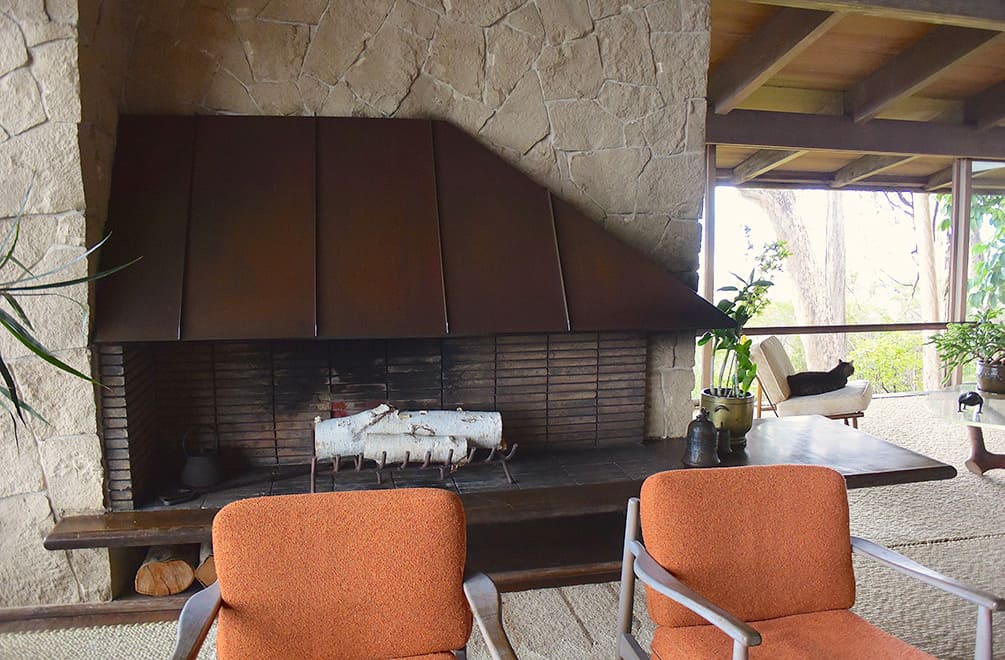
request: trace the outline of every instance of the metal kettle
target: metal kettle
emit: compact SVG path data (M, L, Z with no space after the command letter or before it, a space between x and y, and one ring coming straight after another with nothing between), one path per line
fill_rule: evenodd
M717 452L718 440L718 433L709 418L709 412L702 408L696 418L687 426L687 448L683 460L684 465L692 467L710 467L720 465L720 460Z
M189 427L182 436L182 449L185 456L185 463L181 473L180 480L183 485L190 488L209 488L220 482L222 478L222 474L219 463L219 435L215 426L205 425ZM214 441L212 447L207 449L190 449L189 444L189 439L195 431L212 431Z

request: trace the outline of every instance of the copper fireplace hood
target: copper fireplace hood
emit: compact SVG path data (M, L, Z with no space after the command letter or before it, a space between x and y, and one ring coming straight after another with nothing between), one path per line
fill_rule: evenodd
M130 269L97 283L94 340L100 344L144 341L331 338L409 338L520 333L624 330L679 331L732 326L731 320L646 256L623 243L457 128L440 121L339 118L124 116L120 118L107 228L112 235L102 253L102 268L142 256Z

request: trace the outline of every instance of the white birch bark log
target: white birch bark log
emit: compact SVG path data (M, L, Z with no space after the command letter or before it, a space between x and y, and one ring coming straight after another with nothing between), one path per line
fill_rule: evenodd
M382 452L387 451L387 462L402 461L407 450L412 462L422 462L427 451L431 451L431 460L443 463L448 456L450 449L454 449L454 462L462 462L469 447L502 448L502 420L499 412L434 410L430 411L398 411L384 403L373 409L346 417L322 420L316 417L314 431L315 455L320 459L363 454L366 459L380 460Z

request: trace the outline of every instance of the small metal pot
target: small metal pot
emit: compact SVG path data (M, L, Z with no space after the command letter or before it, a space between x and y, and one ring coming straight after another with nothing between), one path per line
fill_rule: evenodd
M683 461L685 465L693 467L711 467L721 464L717 452L717 431L709 419L709 414L707 410L702 409L697 416L689 425L687 431L687 449Z
M181 474L180 480L183 485L190 488L209 488L219 483L223 477L219 464L219 435L215 427L207 425L189 427L182 436L182 449L186 458ZM195 431L212 431L214 442L212 447L208 449L190 449L189 444L189 439Z

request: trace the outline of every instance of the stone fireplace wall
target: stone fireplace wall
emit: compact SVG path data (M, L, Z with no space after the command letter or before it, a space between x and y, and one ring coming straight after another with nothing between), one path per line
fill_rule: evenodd
M93 386L47 366L4 332L0 332L0 353L12 369L22 397L49 421L15 426L8 415L0 415L0 607L101 600L110 597L108 553L102 550L47 552L41 543L59 516L103 511L101 450L97 434L96 410ZM0 2L0 229L5 235L26 198L16 256L34 272L44 272L83 254L88 220L77 127L82 118L78 71L78 16L76 0L36 1ZM22 305L35 326L37 338L59 358L85 373L91 372L86 319L87 287L77 286L60 292L68 297L22 298ZM86 261L58 274L70 279L86 275ZM3 274L14 274L10 264Z

